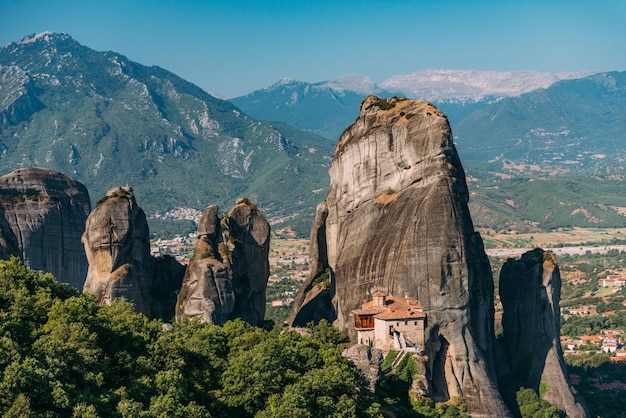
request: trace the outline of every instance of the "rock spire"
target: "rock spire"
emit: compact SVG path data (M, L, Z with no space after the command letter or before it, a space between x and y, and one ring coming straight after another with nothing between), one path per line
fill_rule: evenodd
M218 207L213 205L206 208L199 223L198 232L198 242L192 258L186 271L181 291L178 297L176 316L179 320L185 317L198 317L207 322L222 324L230 319L240 318L253 325L258 325L263 321L265 313L265 296L269 272L269 262L270 226L257 207L245 199L240 199L235 207L221 219L218 215Z
M310 261L316 271L327 268L329 273L327 291L312 290L320 294L316 303L311 290L300 292L291 319L306 322L300 311L317 306L317 312L327 312L337 327L355 337L351 312L377 291L419 299L428 318L426 341L428 391L435 400L446 400L456 396L463 397L470 413L475 416L509 416L498 390L494 361L493 332L493 281L481 238L474 230L467 205L468 193L464 172L455 148L447 117L430 103L399 98L384 99L369 95L361 104L359 117L340 137L329 171L331 182L326 201L327 215L323 225L316 225L315 231L325 231L325 244L318 246L320 259ZM330 294L334 295L331 304L321 301Z
M552 252L537 248L522 255L521 259L509 259L503 266L500 274L499 291L503 309L502 323L504 332L501 339L506 361L497 366L503 391L509 391L508 397L521 387L531 388L538 392L540 383L544 382L548 389L544 398L566 412L566 416L577 418L589 416L583 403L572 394L560 343L560 301L561 278L556 258Z
M86 229L82 239L89 264L89 268L83 291L95 294L101 304L110 304L114 299L123 297L134 303L136 310L150 317L157 317L167 321L173 320L176 290L180 289L184 268L177 261L170 257L154 259L150 254L149 230L145 214L136 202L132 187L116 187L109 190L104 198L100 199L96 207L87 220Z

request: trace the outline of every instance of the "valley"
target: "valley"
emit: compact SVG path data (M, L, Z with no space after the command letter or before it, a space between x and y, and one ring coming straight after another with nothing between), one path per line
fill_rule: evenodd
M597 257L608 252L626 252L626 228L573 228L555 231L530 233L494 233L478 230L483 237L485 244L485 250L491 261L494 278L497 278L502 262L511 257L518 257L525 252L537 247L548 249L554 252L562 268L562 273L565 286L575 281L575 276L568 274L571 269L561 261L561 256L567 256L564 260L569 260L571 256L582 258L586 256ZM290 290L297 290L308 273L308 253L309 239L281 238L273 237L271 244L270 263L272 275L268 287L268 295L272 292L278 281L280 289L285 286L285 280L292 283ZM176 256L184 259L191 255L184 249ZM607 261L606 269L611 270L610 262ZM283 320L287 318L287 314L283 317L277 317ZM268 296L268 310L271 301ZM613 268L621 268L619 264ZM280 292L276 291L278 297Z

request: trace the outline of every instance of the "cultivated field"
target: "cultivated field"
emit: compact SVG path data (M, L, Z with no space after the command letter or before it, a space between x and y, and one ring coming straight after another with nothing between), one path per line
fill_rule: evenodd
M505 248L533 248L537 247L546 248L556 248L566 246L576 246L580 245L596 247L612 244L626 244L626 228L564 228L550 232L528 233L495 233L487 231L479 231L485 243L486 249Z

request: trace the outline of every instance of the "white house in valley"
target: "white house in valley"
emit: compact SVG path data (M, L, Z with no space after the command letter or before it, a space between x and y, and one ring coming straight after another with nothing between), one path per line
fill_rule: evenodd
M426 326L426 315L423 311L420 302L414 299L410 299L406 293L404 297L399 297L378 292L372 295L372 300L363 303L361 309L353 310L355 331L357 331L357 339L358 343L372 346L387 351L391 349L409 351L417 351L424 348L424 330Z
M609 287L620 288L626 285L626 276L614 274L615 275L609 275L605 278L603 278L599 279L599 285L602 287Z

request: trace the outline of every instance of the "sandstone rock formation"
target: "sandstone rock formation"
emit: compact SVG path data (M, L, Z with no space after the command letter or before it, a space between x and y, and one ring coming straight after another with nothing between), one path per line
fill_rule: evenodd
M29 268L50 272L60 281L82 289L88 267L84 249L80 241L91 206L88 191L83 185L64 174L40 168L23 168L0 177L0 239L0 257L5 258L11 255L19 255Z
M323 318L333 321L336 317L336 307L333 301L335 294L335 281L328 263L328 257L326 239L326 220L328 216L328 205L324 202L317 206L315 222L312 228L309 250L309 276L299 289L294 301L294 306L299 307L291 312L289 322L292 326L303 327L310 321L317 323Z
M233 275L227 251L227 245L223 242L222 231L217 206L213 205L206 208L203 213L198 225L198 241L193 255L186 270L181 290L177 299L176 319L180 320L186 317L197 317L206 322L222 324L228 320L234 308L235 300L235 295L233 287Z
M182 281L183 268L172 258L157 261L150 256L149 230L144 212L136 203L132 188L128 187L117 187L109 190L88 218L85 231L82 239L89 264L89 268L83 291L95 294L100 303L109 304L116 298L124 297L135 304L136 310L150 317L158 317L166 321L172 319L175 289L179 288Z
M519 260L510 259L503 265L500 276L499 292L503 308L503 317L502 322L504 333L501 340L504 348L506 363L498 367L503 389L512 392L521 387L533 388L537 392L542 381L547 384L548 390L544 399L556 405L570 417L587 417L588 413L582 403L576 400L571 390L560 344L560 299L561 279L555 256L551 251L545 251L539 248L524 254Z
M269 266L270 226L268 221L254 205L244 199L238 201L237 205L231 209L226 220L227 230L225 234L226 241L233 244L231 260L231 267L233 271L233 285L236 295L233 313L234 317L240 318L252 324L260 324L264 319L266 304L265 294L270 271Z
M222 324L229 319L240 318L255 326L264 320L265 308L265 296L269 272L269 261L270 226L257 207L245 199L241 199L233 209L220 221L218 214L218 207L213 205L206 208L201 218L198 229L198 242L193 256L186 271L182 288L177 301L176 318L180 320L185 317L199 317L204 321Z
M472 416L508 416L509 412L502 400L497 387L493 350L493 283L488 260L480 237L474 230L467 206L468 194L464 172L455 149L447 118L430 103L393 98L385 100L370 95L362 102L359 117L340 137L330 169L331 183L326 202L328 210L325 227L328 264L336 293L333 302L336 307L330 319L342 330L355 337L351 312L377 291L395 295L407 294L420 301L427 316L426 343L428 391L435 400L446 400L455 396L463 397ZM293 318L299 318L299 310L316 304L306 294L294 306ZM299 322L307 322L300 316Z

